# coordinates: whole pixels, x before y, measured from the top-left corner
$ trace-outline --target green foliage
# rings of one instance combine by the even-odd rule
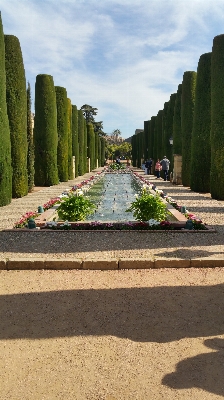
[[[31,192],[34,186],[34,154],[33,133],[32,123],[31,102],[31,91],[30,84],[28,81],[27,96],[27,142],[28,146],[27,157],[27,165],[28,185],[28,191]]]
[[[159,221],[165,220],[168,213],[166,205],[164,204],[159,195],[153,196],[155,195],[151,194],[145,190],[143,190],[141,196],[136,198],[136,199],[126,211],[127,212],[133,212],[133,214],[136,220],[141,221],[146,221],[152,219]]]
[[[0,206],[5,206],[11,202],[12,194],[12,179],[11,156],[11,149],[10,134],[8,117],[7,113],[6,94],[6,86],[5,63],[5,49],[3,28],[2,24],[1,15],[0,13],[0,144],[1,142],[0,151]]]
[[[68,179],[70,180],[74,179],[73,168],[73,157],[72,150],[73,152],[72,145],[72,108],[71,101],[68,97],[67,101],[68,111]]]
[[[79,157],[78,174],[82,176],[85,173],[86,165],[83,163],[86,162],[86,158],[84,161],[84,145],[85,141],[84,137],[85,133],[85,129],[84,120],[85,122],[83,115],[82,110],[78,110],[78,132],[79,150]]]
[[[73,156],[75,156],[75,177],[79,176],[78,175],[79,157],[79,151],[78,132],[78,112],[77,107],[76,105],[72,105],[72,140]]]
[[[110,164],[110,169],[112,169],[114,171],[125,169],[125,165],[122,163],[112,163],[114,164]]]
[[[95,132],[95,167],[97,167],[97,163],[99,156],[99,152],[98,154],[99,149],[98,142],[98,134],[99,133]],[[99,167],[99,162],[98,165]]]
[[[82,113],[85,119],[86,119],[86,123],[90,123],[91,122],[93,123],[95,121],[94,116],[98,114],[97,113],[98,109],[86,104],[81,107]]]
[[[190,178],[191,174],[190,170],[191,160],[191,143],[193,122],[194,110],[195,97],[195,93],[197,73],[193,71],[186,71],[183,76],[182,88],[181,107],[181,113],[182,147],[182,182],[184,186],[190,186]]]
[[[197,78],[195,98],[195,104],[193,124],[191,154],[191,177],[190,186],[192,190],[206,193],[210,192],[210,179],[211,157],[211,143],[210,139],[211,119],[211,53],[202,54],[199,60],[197,72]]]
[[[105,164],[105,139],[102,137],[100,137],[101,145],[101,166],[102,168]]]
[[[173,124],[173,153],[175,154],[182,155],[182,144],[181,125],[181,104],[182,88],[182,84],[179,84],[175,101],[174,111]]]
[[[132,153],[132,163],[133,167],[136,167],[137,165],[137,135],[133,135],[131,139]]]
[[[62,183],[68,181],[68,111],[67,96],[67,92],[65,88],[59,86],[55,86],[56,99],[57,111],[57,120],[58,142],[57,153],[58,173],[59,179]]]
[[[6,80],[6,92],[7,110],[9,121],[11,144],[12,172],[12,194],[13,198],[18,198],[27,195],[28,191],[27,160],[27,98],[25,72],[20,44],[18,38],[12,35],[5,35],[5,58]]]
[[[153,154],[154,158],[154,162],[156,162],[158,158],[162,158],[164,154],[163,153],[162,147],[163,139],[163,110],[159,110],[159,111],[156,117],[155,118],[154,138],[154,149]]]
[[[147,159],[151,157],[151,151],[150,153],[151,149],[149,147],[150,129],[150,121],[144,121],[144,133],[145,149],[145,158]]]
[[[101,139],[98,135],[98,167],[102,166],[101,165]]]
[[[61,219],[65,221],[84,221],[88,215],[92,214],[95,208],[95,206],[88,198],[83,196],[84,195],[76,196],[72,195],[62,201],[60,205],[57,210],[58,216]]]
[[[90,168],[92,171],[95,167],[95,137],[94,128],[92,123],[87,123],[87,155],[89,159],[90,157]]]
[[[34,164],[35,168],[35,175],[34,177],[35,185],[40,186],[49,186],[58,184],[57,155],[58,136],[57,133],[57,122],[56,99],[53,77],[49,75],[41,74],[36,76],[35,93],[35,109],[34,132],[34,138],[35,160]]]
[[[216,36],[213,41],[211,68],[211,169],[210,180],[211,196],[215,199],[224,200],[224,178],[223,174],[224,168],[224,129],[223,131],[224,123],[224,95],[223,97],[224,89],[224,34]]]

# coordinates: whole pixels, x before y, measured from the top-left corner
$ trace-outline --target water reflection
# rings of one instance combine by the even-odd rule
[[[95,184],[90,189],[87,194],[97,207],[96,212],[87,218],[88,221],[134,221],[133,213],[126,213],[125,210],[129,207],[131,203],[135,198],[135,194],[141,192],[141,189],[138,183],[134,180],[130,174],[123,174],[120,173],[116,174],[106,174]]]

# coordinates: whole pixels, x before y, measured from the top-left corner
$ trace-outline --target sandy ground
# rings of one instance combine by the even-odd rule
[[[177,269],[105,271],[0,271],[1,288],[0,299],[1,337],[0,346],[1,400],[36,400],[53,399],[80,400],[187,399],[218,399],[224,397],[224,271],[221,267],[211,269]]]
[[[77,180],[48,188],[43,188],[21,199],[14,199],[10,205],[0,209],[0,260],[10,260],[14,258],[59,260],[76,259],[153,259],[163,258],[169,263],[172,258],[209,260],[214,268],[196,268],[105,271],[78,270],[52,271],[48,270],[30,271],[0,271],[0,375],[0,400],[116,400],[187,399],[205,400],[224,398],[224,269],[219,267],[223,261],[224,227],[223,220],[224,202],[211,199],[210,195],[192,192],[187,188],[160,181],[157,185],[215,229],[213,233],[199,233],[93,232],[3,232],[5,228],[17,221],[24,212],[34,210],[49,199],[60,194],[63,189],[73,184]]]

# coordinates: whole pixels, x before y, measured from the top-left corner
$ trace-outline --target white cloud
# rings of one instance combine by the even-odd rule
[[[27,80],[31,83],[33,99],[36,74],[42,73],[51,74],[54,78],[55,85],[65,86],[72,103],[80,107],[86,103],[98,108],[98,119],[103,120],[105,131],[109,133],[116,128],[121,129],[123,136],[128,137],[134,134],[135,129],[143,126],[144,121],[157,113],[169,99],[170,94],[176,91],[179,83],[181,83],[184,70],[196,70],[200,55],[211,50],[214,36],[221,33],[224,14],[223,0],[187,0],[149,0],[105,0],[101,2],[97,0],[62,0],[58,1],[48,0],[0,0],[4,33],[15,35],[19,38],[23,54]]]

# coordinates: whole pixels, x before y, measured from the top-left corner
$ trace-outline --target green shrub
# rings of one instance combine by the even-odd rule
[[[141,196],[136,198],[136,199],[126,211],[127,212],[133,212],[133,215],[137,221],[147,221],[151,219],[158,220],[156,221],[161,221],[165,220],[168,213],[166,205],[164,204],[159,195],[155,195],[155,197],[153,194],[149,193],[145,190],[143,190]]]
[[[87,154],[88,158],[90,158],[90,168],[92,171],[95,167],[95,137],[94,128],[92,123],[87,123],[87,151],[88,149]]]
[[[78,196],[72,195],[62,201],[60,205],[57,210],[58,216],[61,219],[65,221],[84,221],[88,215],[92,214],[95,208],[95,205],[87,198],[82,195]]]
[[[78,132],[79,150],[79,161],[78,172],[80,176],[84,175],[86,168],[86,159],[84,159],[84,153],[85,153],[84,149],[85,139],[84,140],[85,132],[85,127],[84,125],[85,121],[82,110],[78,110]]]

